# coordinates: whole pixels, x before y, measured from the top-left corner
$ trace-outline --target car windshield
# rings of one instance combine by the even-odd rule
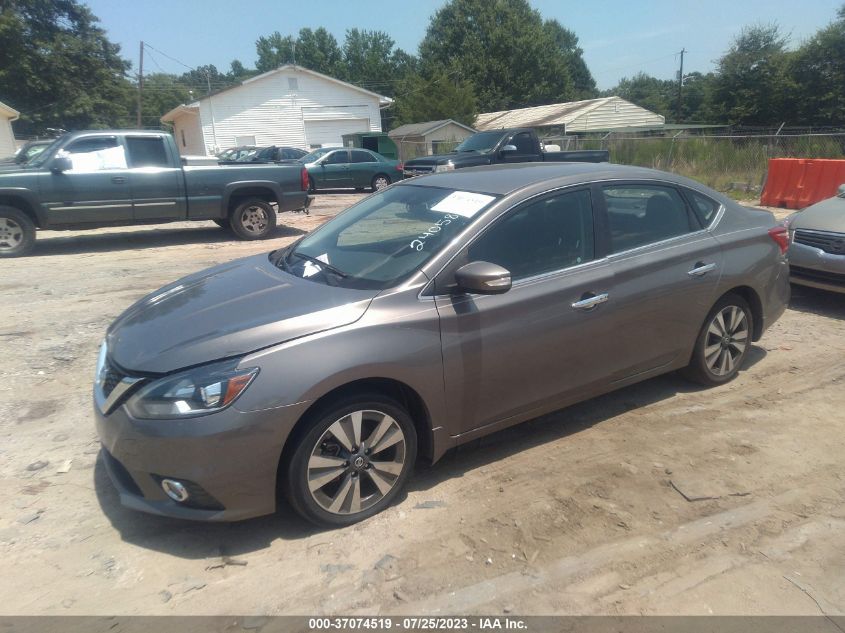
[[[335,147],[326,147],[324,148],[320,148],[313,151],[298,159],[301,163],[312,163],[317,161],[321,157],[327,153],[339,148]]]
[[[489,206],[497,198],[491,195],[434,187],[403,185],[389,188],[371,195],[288,248],[270,254],[276,265],[299,277],[326,284],[361,289],[382,289],[392,287],[409,277],[444,247],[471,222],[472,218]]]
[[[488,151],[494,147],[504,135],[501,131],[491,131],[478,133],[466,139],[455,148],[453,152],[464,152],[477,151],[481,152]]]
[[[62,136],[45,147],[35,156],[26,161],[25,165],[28,167],[40,167],[51,157],[59,143],[63,140]]]

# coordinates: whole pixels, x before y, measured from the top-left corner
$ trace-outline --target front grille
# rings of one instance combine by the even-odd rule
[[[820,249],[828,253],[841,255],[845,255],[845,233],[817,231],[799,229],[795,231],[794,242]]]
[[[101,389],[105,398],[108,398],[111,393],[114,389],[123,379],[126,376],[118,370],[114,368],[107,360],[106,365],[103,369],[103,373],[101,379]]]
[[[831,272],[794,266],[790,266],[790,275],[793,277],[810,281],[824,282],[830,284],[845,286],[845,274],[839,274]]]
[[[404,175],[423,175],[431,173],[434,169],[434,165],[407,165],[407,163],[404,167]]]

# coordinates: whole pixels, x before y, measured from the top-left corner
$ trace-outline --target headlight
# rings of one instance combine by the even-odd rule
[[[131,415],[136,418],[149,419],[183,418],[200,416],[218,411],[226,407],[239,397],[258,373],[258,368],[236,369],[237,361],[227,361],[197,368],[161,378],[143,387],[129,399],[126,405]]]
[[[437,173],[455,170],[454,164],[450,162],[446,163],[447,164],[439,165],[435,166],[434,172]]]

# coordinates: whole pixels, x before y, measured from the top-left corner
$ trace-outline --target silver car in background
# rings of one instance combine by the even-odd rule
[[[822,201],[792,215],[787,219],[786,224],[789,230],[790,244],[788,253],[790,264],[790,278],[793,283],[830,291],[845,293],[845,185],[841,185],[837,196]]]
[[[403,181],[375,193],[285,249],[229,262],[188,276],[143,298],[112,323],[102,347],[94,388],[94,410],[105,463],[125,505],[148,512],[191,519],[234,520],[275,512],[280,493],[305,518],[329,527],[350,524],[382,511],[398,496],[419,455],[433,462],[457,445],[585,399],[677,369],[704,385],[720,385],[737,376],[754,342],[784,312],[788,299],[787,230],[767,211],[746,208],[691,180],[658,171],[605,164],[559,163],[471,168]]]

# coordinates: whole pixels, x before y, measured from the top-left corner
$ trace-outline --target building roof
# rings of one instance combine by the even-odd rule
[[[567,126],[577,119],[609,103],[616,102],[637,108],[662,119],[659,115],[634,105],[617,96],[612,96],[595,99],[546,105],[503,111],[479,114],[475,123],[478,130],[489,130],[501,128]]]
[[[195,108],[197,112],[201,102],[224,92],[241,88],[249,84],[288,70],[305,73],[316,77],[357,91],[370,96],[378,98],[380,106],[387,106],[393,103],[393,99],[365,89],[360,87],[303,67],[291,64],[285,64],[275,69],[245,80],[233,85],[199,98],[190,104],[183,104],[164,114],[160,119],[164,122],[171,122],[179,113],[188,112]]]
[[[10,119],[14,120],[18,118],[20,114],[17,110],[14,109],[2,102],[0,102],[0,113]]]
[[[424,136],[450,124],[456,125],[472,133],[476,133],[476,130],[468,126],[451,119],[432,121],[402,125],[390,131],[388,134],[391,138],[414,136]]]

